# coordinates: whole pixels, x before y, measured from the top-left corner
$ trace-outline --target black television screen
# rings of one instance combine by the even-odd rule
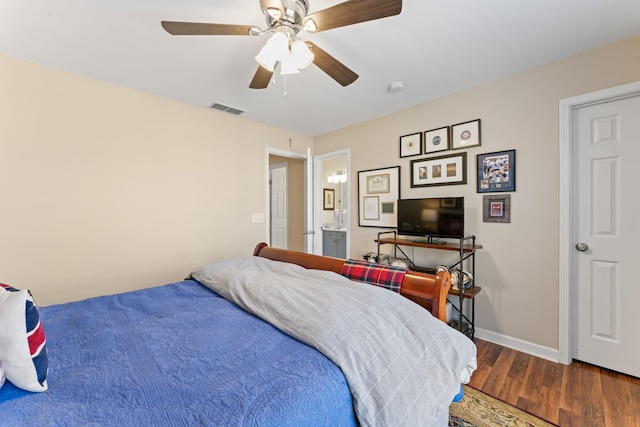
[[[397,231],[399,235],[429,236],[447,238],[460,238],[464,237],[464,197],[455,197],[453,198],[433,198],[411,199],[402,199],[398,201],[397,221]]]

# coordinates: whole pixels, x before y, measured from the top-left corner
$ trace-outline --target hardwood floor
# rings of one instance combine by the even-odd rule
[[[470,386],[562,427],[625,427],[640,426],[640,379],[621,374],[581,362],[575,362],[569,366],[555,363],[481,340],[475,339],[478,350],[478,368],[471,378]]]

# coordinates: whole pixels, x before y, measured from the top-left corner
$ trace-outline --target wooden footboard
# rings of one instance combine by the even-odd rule
[[[436,317],[446,323],[446,298],[451,284],[449,272],[441,272],[436,275],[408,271],[404,278],[401,289],[401,294],[427,309]],[[269,247],[266,243],[260,243],[255,247],[253,255],[275,260],[297,264],[309,269],[326,270],[341,273],[345,260],[341,259]]]

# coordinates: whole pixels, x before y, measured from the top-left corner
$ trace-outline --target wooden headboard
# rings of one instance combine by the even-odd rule
[[[437,275],[408,271],[404,278],[401,288],[401,294],[427,309],[437,318],[446,323],[446,299],[451,283],[449,272],[439,272]],[[341,273],[345,260],[341,259],[269,247],[266,243],[260,243],[255,247],[253,255],[279,261],[297,264],[309,269],[326,270]]]

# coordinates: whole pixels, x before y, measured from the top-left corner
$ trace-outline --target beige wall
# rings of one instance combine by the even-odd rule
[[[640,80],[640,36],[430,102],[390,115],[315,138],[316,154],[351,147],[351,181],[354,185],[358,170],[401,165],[401,198],[465,196],[465,226],[468,234],[475,234],[484,248],[478,252],[476,271],[479,285],[484,289],[476,301],[476,321],[480,328],[554,349],[558,349],[558,298],[559,158],[559,101],[564,98],[630,82]],[[468,184],[414,189],[410,188],[409,163],[411,158],[398,158],[398,136],[475,119],[482,119],[482,146],[468,150]],[[476,154],[516,148],[517,190],[511,194],[511,224],[482,223],[482,194],[476,193]],[[374,241],[378,228],[351,227],[351,257],[360,257],[363,252],[376,250]],[[351,213],[351,223],[357,224],[358,212],[355,208]],[[352,191],[351,206],[357,206],[357,191]],[[417,259],[435,256],[417,252]]]
[[[180,280],[196,267],[211,260],[250,254],[256,242],[265,240],[266,224],[251,223],[251,213],[265,213],[267,165],[265,146],[305,153],[307,146],[314,146],[312,138],[205,108],[199,108],[0,56],[0,166],[3,177],[0,182],[0,280],[21,288],[31,288],[39,305],[44,305],[161,284]]]
[[[478,327],[554,349],[558,347],[558,100],[640,79],[640,37],[618,43],[317,138],[312,138],[251,122],[227,114],[187,105],[0,56],[0,164],[3,175],[0,186],[0,280],[32,291],[42,305],[177,281],[199,265],[212,260],[249,254],[255,243],[264,239],[266,224],[251,224],[251,213],[266,211],[266,146],[302,153],[315,144],[315,154],[351,147],[351,189],[355,188],[358,170],[401,165],[402,197],[465,196],[467,232],[476,234],[484,249],[478,253],[477,276],[483,291],[476,302]],[[468,150],[469,184],[428,189],[409,188],[409,159],[398,159],[398,136],[478,118],[482,119],[482,147]],[[517,190],[512,196],[512,224],[482,223],[482,196],[475,192],[475,154],[514,148],[517,152]],[[354,227],[351,234],[351,255],[354,259],[374,249],[375,228]],[[357,224],[358,209],[351,209],[351,224]],[[357,206],[357,191],[351,191],[351,206]]]

